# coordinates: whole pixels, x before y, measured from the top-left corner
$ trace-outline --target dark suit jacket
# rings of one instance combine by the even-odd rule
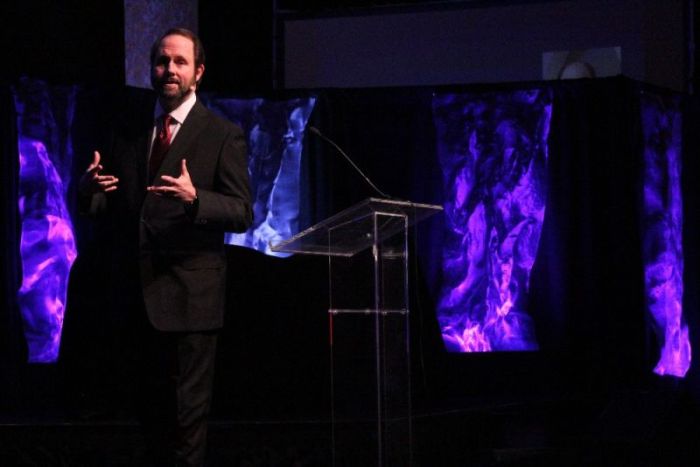
[[[119,268],[114,280],[128,283],[136,274],[149,320],[156,329],[164,331],[197,331],[217,329],[223,325],[225,290],[225,275],[224,232],[244,232],[252,222],[251,199],[247,168],[246,145],[243,132],[239,127],[215,115],[197,101],[175,137],[153,184],[159,184],[160,176],[166,174],[177,177],[180,173],[182,159],[187,159],[187,166],[198,196],[197,210],[188,209],[182,201],[147,193],[147,159],[153,122],[152,118],[153,106],[137,115],[132,114],[116,127],[109,150],[103,156],[104,173],[119,177],[119,189],[106,195],[106,212],[110,219],[114,261],[127,265]]]

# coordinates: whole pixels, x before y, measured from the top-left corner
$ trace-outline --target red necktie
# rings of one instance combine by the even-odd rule
[[[172,133],[171,134],[170,124],[173,119],[171,115],[165,114],[158,118],[158,132],[153,143],[151,154],[149,161],[149,180],[151,184],[170,146]]]

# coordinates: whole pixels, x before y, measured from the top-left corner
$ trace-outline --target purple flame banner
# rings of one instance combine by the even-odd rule
[[[643,231],[646,302],[660,346],[660,358],[654,370],[656,374],[683,377],[689,369],[691,358],[691,350],[688,334],[688,328],[683,318],[683,274],[681,168],[681,114],[678,98],[663,98],[643,93],[641,97],[642,127],[644,138],[644,200]]]
[[[28,361],[36,363],[52,362],[57,360],[66,301],[69,271],[77,255],[71,218],[66,203],[66,197],[70,179],[72,155],[72,147],[68,129],[72,121],[75,88],[50,88],[40,83],[26,83],[14,90],[19,132],[18,138],[20,175],[18,200],[21,225],[20,253],[23,274],[22,283],[17,295],[28,347]],[[68,102],[69,105],[53,105],[58,102]]]
[[[446,189],[444,206],[446,227],[442,261],[443,281],[437,312],[444,343],[450,352],[473,352],[534,350],[538,348],[532,321],[525,308],[530,274],[536,255],[545,212],[547,144],[551,114],[551,96],[543,89],[500,93],[440,94],[433,97],[433,109],[437,138],[437,150]]]

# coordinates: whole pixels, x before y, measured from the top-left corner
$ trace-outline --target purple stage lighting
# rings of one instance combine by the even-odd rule
[[[40,142],[20,138],[20,182],[19,211],[22,221],[20,251],[22,260],[23,279],[18,295],[18,301],[22,315],[29,353],[27,361],[38,363],[54,362],[58,356],[67,293],[68,275],[77,254],[73,234],[71,220],[64,201],[64,184],[53,165],[44,145]]]
[[[23,275],[22,284],[17,294],[28,350],[28,362],[47,363],[57,361],[67,295],[69,272],[77,254],[71,219],[66,203],[66,197],[70,179],[72,148],[68,128],[72,119],[73,105],[64,106],[63,113],[51,105],[53,99],[72,103],[75,95],[74,88],[57,88],[53,90],[42,84],[27,81],[15,89],[15,106],[18,114],[19,182],[18,206],[21,223],[21,235],[20,250]]]
[[[642,94],[641,101],[644,142],[644,225],[643,229],[646,302],[660,346],[660,358],[654,370],[656,374],[683,377],[689,369],[691,358],[691,349],[688,336],[688,328],[683,318],[683,276],[681,166],[681,114],[678,99],[668,99],[664,102],[657,96]]]
[[[530,90],[517,92],[470,94],[439,94],[433,98],[433,109],[437,135],[437,150],[444,177],[446,230],[443,251],[443,282],[437,313],[444,342],[448,350],[454,352],[472,352],[534,350],[538,348],[532,321],[525,308],[530,274],[536,255],[545,212],[547,143],[551,113],[551,98],[546,90]]]

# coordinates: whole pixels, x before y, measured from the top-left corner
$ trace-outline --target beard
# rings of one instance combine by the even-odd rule
[[[179,106],[191,92],[196,83],[194,78],[186,82],[182,81],[178,78],[173,76],[164,76],[161,78],[152,77],[152,86],[157,93],[162,103],[171,110]]]

